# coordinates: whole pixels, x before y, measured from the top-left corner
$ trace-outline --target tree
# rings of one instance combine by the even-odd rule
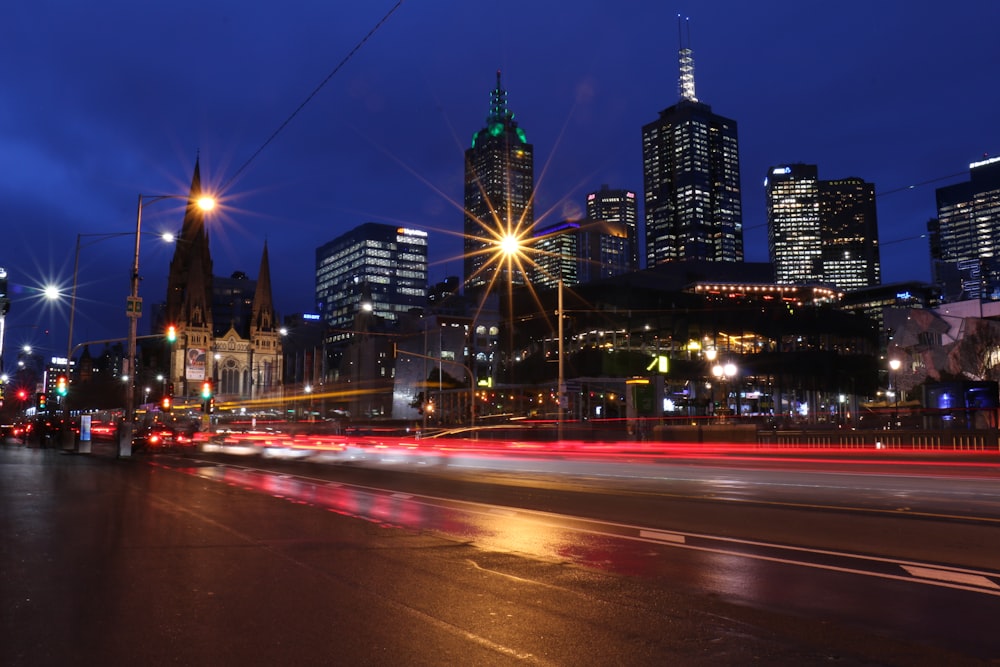
[[[991,381],[1000,380],[1000,323],[977,318],[965,318],[964,323],[965,334],[952,345],[948,355],[948,371],[956,375],[976,381]]]

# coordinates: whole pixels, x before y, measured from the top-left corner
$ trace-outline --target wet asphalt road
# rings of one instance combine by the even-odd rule
[[[434,515],[435,525],[406,526],[407,514],[431,515],[427,506],[382,492],[375,499],[344,493],[341,481],[321,488],[353,505],[330,505],[316,496],[290,494],[294,480],[284,473],[256,486],[138,457],[126,461],[5,445],[0,447],[0,665],[130,664],[155,665],[285,664],[462,665],[539,664],[565,665],[924,664],[977,664],[990,647],[969,654],[958,647],[885,635],[853,621],[758,604],[712,580],[728,575],[769,587],[789,570],[714,553],[684,552],[650,569],[650,557],[660,563],[660,546],[634,543],[625,551],[614,537],[584,536],[497,511],[476,512],[496,537],[491,543],[467,513],[446,509]],[[967,606],[971,598],[995,619],[996,599],[960,591],[928,590],[895,580],[878,584],[881,596]],[[831,591],[859,586],[851,575],[833,572],[807,576],[799,570],[785,585]],[[532,543],[561,544],[554,552]],[[635,562],[632,573],[617,565]],[[505,530],[519,545],[502,540]],[[393,505],[379,515],[378,503]]]

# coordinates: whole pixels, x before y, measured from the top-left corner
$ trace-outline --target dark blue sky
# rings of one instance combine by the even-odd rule
[[[641,126],[677,100],[677,13],[690,16],[698,98],[739,123],[747,260],[767,261],[763,179],[770,165],[797,161],[818,164],[821,178],[861,177],[876,184],[885,281],[929,278],[924,223],[935,214],[934,187],[961,180],[969,162],[1000,151],[997,128],[1000,3],[986,0],[937,3],[894,0],[811,3],[721,1],[549,3],[517,0],[500,3],[407,0],[234,180],[238,170],[393,6],[395,1],[275,3],[173,0],[158,2],[7,2],[0,11],[0,264],[9,270],[15,300],[7,320],[7,354],[27,341],[54,355],[65,354],[68,307],[40,304],[35,289],[52,281],[70,290],[76,234],[134,231],[137,194],[185,194],[199,150],[204,181],[221,187],[225,210],[212,221],[211,242],[216,275],[242,270],[255,277],[265,239],[269,245],[275,300],[280,314],[313,310],[315,247],[368,220],[428,229],[433,282],[459,273],[463,153],[474,131],[483,126],[496,70],[501,68],[511,107],[536,151],[537,212],[551,222],[581,213],[585,193],[605,183],[641,192]],[[123,236],[86,245],[81,252],[75,341],[124,336],[131,242]],[[141,254],[142,295],[148,304],[163,301],[170,249],[144,235]],[[178,202],[163,201],[144,209],[144,230],[178,229],[182,213]],[[934,180],[933,184],[895,193],[899,188]]]

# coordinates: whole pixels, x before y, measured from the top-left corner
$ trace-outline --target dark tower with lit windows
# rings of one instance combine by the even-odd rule
[[[691,260],[742,262],[743,258],[743,238],[739,158],[736,122],[712,112],[711,107],[699,101],[695,94],[693,62],[689,33],[686,45],[682,34],[679,52],[680,72],[680,101],[659,113],[659,117],[642,128],[643,177],[644,185],[646,257],[647,269],[665,262]]]
[[[486,288],[498,279],[507,282],[506,265],[499,264],[493,250],[505,236],[524,237],[533,225],[533,146],[527,142],[524,131],[519,127],[507,105],[507,93],[502,87],[498,70],[496,87],[491,93],[491,103],[485,126],[473,135],[472,145],[465,153],[464,200],[464,273],[466,289],[474,292]],[[514,285],[524,285],[524,274],[515,266],[510,279]]]

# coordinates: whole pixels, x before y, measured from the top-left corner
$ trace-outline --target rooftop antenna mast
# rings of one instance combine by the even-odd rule
[[[694,68],[690,34],[690,18],[678,15],[679,59],[679,94],[682,99],[694,102],[698,102],[695,92]]]

